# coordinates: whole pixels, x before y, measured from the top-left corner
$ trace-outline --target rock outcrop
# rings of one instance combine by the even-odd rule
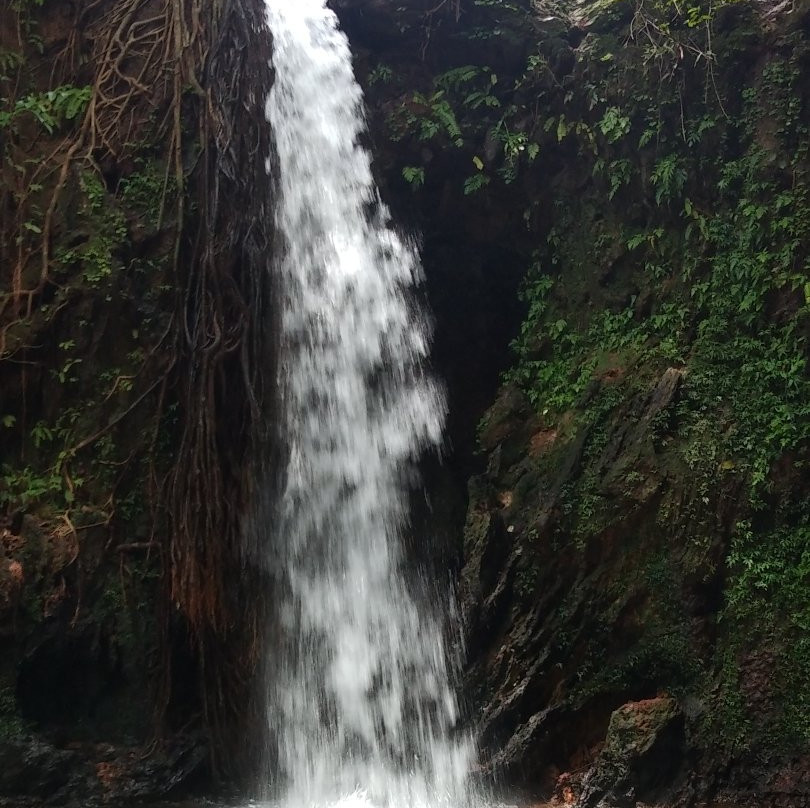
[[[806,238],[785,235],[806,232],[809,165],[803,145],[810,117],[806,86],[808,10],[777,3],[678,6],[632,2],[555,4],[518,2],[463,4],[458,19],[446,3],[433,18],[415,3],[390,6],[402,32],[376,41],[367,35],[380,16],[348,1],[340,6],[368,91],[378,167],[387,197],[425,233],[425,263],[439,325],[438,357],[450,370],[452,407],[466,415],[454,441],[470,450],[470,424],[479,419],[478,456],[464,455],[471,476],[459,580],[468,651],[463,688],[488,772],[548,797],[561,779],[569,801],[581,796],[588,803],[727,800],[741,804],[804,805],[806,787],[798,777],[809,747],[807,557],[810,535],[805,468],[810,434],[807,412]],[[488,273],[524,271],[523,301],[490,336],[489,354],[479,355],[473,342],[442,355],[442,319],[472,288],[463,273],[442,272],[436,257],[508,243],[510,260],[485,266]],[[610,726],[627,704],[676,704],[660,735],[669,760],[650,781],[639,775],[642,741],[611,753]],[[508,372],[486,412],[464,389],[498,366]],[[455,331],[469,334],[471,313],[487,318],[484,298]],[[501,349],[515,335],[512,357]]]

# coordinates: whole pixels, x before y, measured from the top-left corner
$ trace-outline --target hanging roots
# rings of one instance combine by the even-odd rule
[[[269,34],[265,31],[262,0],[95,0],[71,5],[73,17],[45,89],[82,82],[92,89],[82,119],[71,133],[55,140],[45,160],[24,162],[26,172],[0,193],[0,263],[10,268],[8,292],[0,296],[0,359],[19,351],[8,339],[11,329],[31,319],[49,289],[59,286],[53,276],[53,243],[63,217],[63,194],[73,175],[84,170],[99,174],[129,159],[133,145],[148,129],[156,143],[165,143],[163,191],[158,228],[171,233],[175,307],[165,336],[147,358],[131,408],[116,419],[117,424],[154,391],[160,416],[167,399],[178,401],[180,417],[175,460],[167,480],[152,476],[152,510],[157,523],[149,551],[156,545],[164,571],[166,597],[160,622],[164,634],[156,719],[160,726],[172,699],[170,625],[177,610],[184,616],[196,645],[201,669],[204,710],[216,749],[239,750],[233,741],[251,691],[251,678],[259,657],[264,597],[259,575],[244,567],[242,545],[257,461],[256,440],[267,395],[262,380],[272,378],[268,262],[271,247],[269,183],[265,166],[270,147],[263,102],[271,82]],[[35,238],[23,225],[36,207],[44,212],[42,232]],[[6,147],[24,157],[32,146],[22,138]],[[75,451],[90,447],[112,424],[74,446]],[[168,524],[168,539],[161,542],[162,525]]]

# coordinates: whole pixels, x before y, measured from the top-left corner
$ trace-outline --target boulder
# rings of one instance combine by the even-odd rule
[[[13,797],[21,795],[45,798],[55,794],[67,784],[74,772],[77,764],[77,756],[74,752],[58,749],[40,739],[24,736],[0,741],[0,797]]]
[[[673,782],[683,759],[684,740],[684,716],[674,698],[658,697],[652,699],[627,703],[612,713],[603,749],[584,780],[576,808],[634,808],[637,801],[652,802]]]

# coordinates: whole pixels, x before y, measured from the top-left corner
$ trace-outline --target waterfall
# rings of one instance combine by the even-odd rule
[[[288,456],[278,529],[284,579],[281,622],[285,638],[277,652],[267,718],[278,741],[278,765],[285,784],[284,804],[297,807],[362,801],[377,806],[461,805],[466,802],[466,775],[472,760],[470,741],[451,734],[457,716],[440,622],[424,595],[404,575],[401,542],[408,520],[408,495],[416,481],[416,463],[421,452],[441,441],[445,408],[442,392],[425,372],[431,332],[411,293],[422,272],[414,246],[397,234],[374,185],[369,154],[358,142],[365,128],[361,90],[353,74],[349,44],[324,0],[266,0],[267,19],[273,37],[275,81],[266,105],[276,147],[276,225],[282,243],[276,263],[281,309],[280,379],[282,422]]]

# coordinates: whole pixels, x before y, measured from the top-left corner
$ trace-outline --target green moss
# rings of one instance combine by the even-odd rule
[[[25,732],[26,727],[19,713],[13,687],[0,679],[0,740],[12,738]]]
[[[810,627],[810,522],[769,531],[755,530],[749,520],[737,525],[728,561],[731,572],[723,618],[726,625],[735,629],[728,634],[731,649],[741,647],[741,636],[756,637],[761,647],[774,649],[773,683],[778,709],[771,732],[804,745],[810,742]]]
[[[567,695],[575,706],[603,693],[640,693],[656,689],[699,694],[708,706],[702,742],[730,751],[759,743],[770,749],[806,748],[810,740],[810,539],[804,478],[810,429],[810,383],[806,344],[810,298],[810,161],[806,103],[801,88],[803,42],[794,35],[744,82],[723,59],[723,40],[717,41],[716,91],[675,93],[675,86],[648,80],[633,49],[618,52],[597,38],[589,47],[600,59],[587,65],[587,79],[571,91],[564,114],[556,106],[539,154],[561,154],[554,142],[576,144],[578,159],[592,166],[592,182],[573,191],[562,178],[523,289],[528,315],[515,342],[515,362],[506,380],[522,389],[546,429],[566,425],[566,435],[538,468],[550,480],[576,437],[588,433],[579,469],[564,482],[560,498],[561,523],[554,536],[555,552],[576,548],[586,558],[601,557],[596,574],[607,586],[606,600],[588,604],[593,613],[586,645],[569,630],[577,598],[566,599],[550,615],[560,656],[577,653],[577,683]],[[656,414],[638,446],[631,446],[627,424],[638,420],[665,368],[674,366],[684,373],[674,402]],[[692,634],[691,602],[705,587],[721,605],[716,648]],[[747,682],[748,655],[759,646],[772,658],[767,684]],[[616,624],[631,597],[639,634],[617,651]],[[745,687],[763,691],[768,710],[752,720]],[[530,602],[536,577],[521,570],[518,583],[520,597]],[[614,556],[599,555],[603,541],[621,544]],[[729,59],[744,39],[735,29],[729,39]],[[668,35],[665,31],[656,59],[665,59]],[[739,521],[728,546],[728,527]]]
[[[640,641],[622,653],[610,653],[606,650],[607,636],[594,638],[588,645],[586,660],[578,674],[578,681],[568,692],[566,702],[579,709],[596,696],[606,694],[624,698],[631,694],[646,694],[659,690],[664,690],[676,696],[690,692],[701,670],[699,662],[695,659],[689,638],[682,626],[652,619]]]

